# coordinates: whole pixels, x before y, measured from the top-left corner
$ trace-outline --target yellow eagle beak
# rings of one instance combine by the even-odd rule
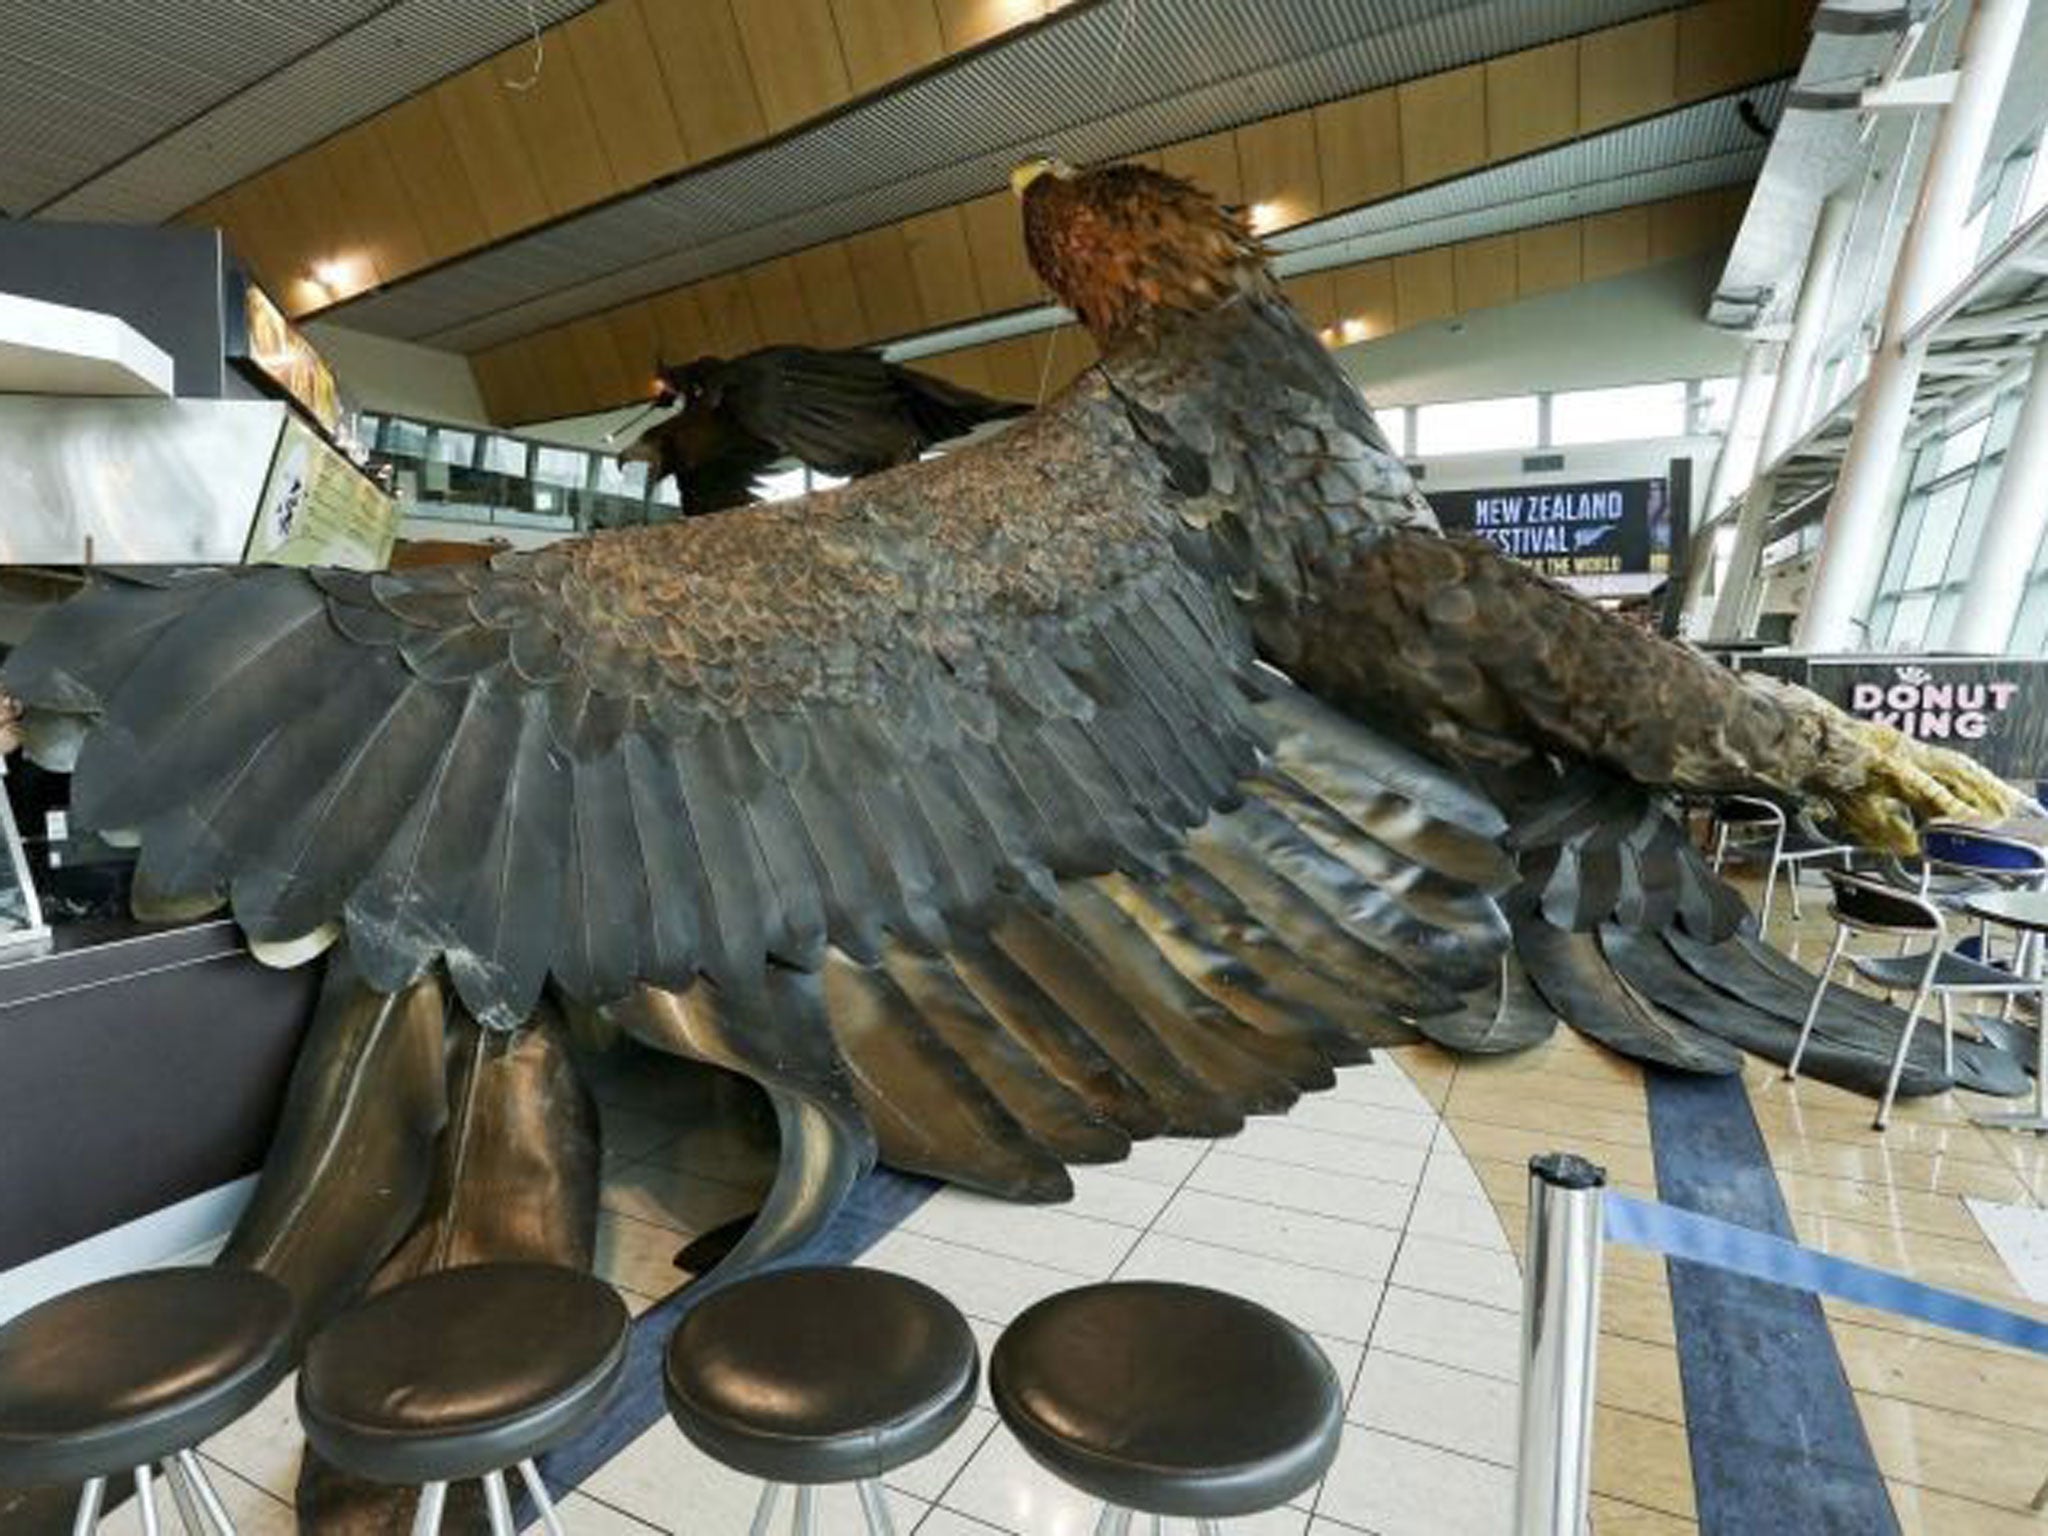
[[[1072,168],[1061,161],[1051,157],[1038,157],[1020,163],[1010,174],[1010,184],[1014,195],[1021,199],[1033,183],[1042,176],[1049,174],[1062,178],[1069,178],[1074,174]]]

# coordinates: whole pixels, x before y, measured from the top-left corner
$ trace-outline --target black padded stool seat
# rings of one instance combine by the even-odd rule
[[[602,1408],[625,1365],[629,1317],[613,1288],[588,1274],[543,1264],[507,1263],[469,1266],[425,1275],[372,1297],[338,1317],[309,1345],[301,1371],[297,1398],[308,1441],[337,1467],[375,1482],[432,1484],[490,1476],[529,1459],[573,1434]]]
[[[996,1408],[1030,1454],[1062,1479],[1120,1509],[1207,1520],[1237,1517],[1279,1507],[1317,1481],[1336,1454],[1343,1423],[1343,1396],[1333,1367],[1308,1334],[1260,1305],[1209,1289],[1161,1282],[1111,1282],[1055,1294],[1026,1310],[1004,1331],[991,1357],[990,1382]]]
[[[0,1327],[0,1482],[23,1484],[79,1482],[150,1465],[189,1450],[254,1407],[289,1370],[293,1307],[287,1289],[267,1275],[240,1269],[193,1267],[140,1272],[91,1285],[41,1304]]]
[[[687,1437],[717,1461],[775,1484],[809,1485],[874,1479],[937,1448],[963,1420],[973,1403],[980,1363],[974,1336],[956,1307],[930,1288],[909,1278],[871,1268],[788,1269],[739,1282],[705,1299],[677,1328],[666,1351],[665,1382],[670,1412]]]

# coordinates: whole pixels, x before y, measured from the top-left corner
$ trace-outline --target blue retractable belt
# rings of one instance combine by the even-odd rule
[[[1820,1253],[1784,1239],[1664,1204],[1607,1191],[1604,1200],[1606,1237],[1611,1241],[1821,1295],[1828,1295],[2048,1356],[2048,1323],[1868,1266]]]

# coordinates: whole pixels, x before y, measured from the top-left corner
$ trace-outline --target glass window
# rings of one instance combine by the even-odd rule
[[[1981,455],[1990,426],[1990,415],[1988,411],[1975,421],[1951,432],[1942,443],[1934,464],[1934,476],[1938,478],[1960,468],[1975,465]]]
[[[1408,412],[1405,408],[1394,406],[1380,406],[1371,410],[1377,424],[1386,436],[1393,453],[1397,456],[1406,456],[1409,451],[1407,440],[1407,424]]]
[[[1552,398],[1551,441],[1557,446],[1685,435],[1687,386],[1682,381],[1558,393]]]
[[[1922,646],[1934,603],[1934,595],[1929,591],[1902,597],[1897,606],[1889,632],[1884,638],[1886,646],[1895,650],[1917,649]]]
[[[448,428],[434,428],[431,434],[428,457],[437,462],[452,465],[469,466],[474,460],[477,439],[476,434]]]
[[[382,446],[384,451],[391,454],[417,458],[426,457],[429,429],[425,424],[400,418],[390,418],[386,424]]]
[[[1903,582],[1904,588],[1911,589],[1934,585],[1943,578],[1969,492],[1969,482],[1967,478],[1946,484],[1928,496],[1919,534]]]
[[[528,445],[519,439],[494,435],[486,440],[483,461],[483,468],[500,474],[526,476],[528,469]]]
[[[638,460],[621,463],[611,456],[600,455],[596,461],[597,475],[595,489],[606,494],[639,497],[644,491],[650,466]]]
[[[1416,451],[1423,455],[1472,453],[1536,447],[1539,439],[1537,397],[1531,395],[1427,405],[1416,409]]]
[[[541,445],[536,450],[533,476],[536,481],[564,487],[580,489],[585,485],[588,472],[588,456],[579,450]]]
[[[1739,379],[1734,376],[1721,376],[1699,380],[1700,417],[1696,425],[1697,430],[1706,433],[1722,433],[1727,431],[1732,422],[1734,405],[1739,388]]]
[[[2048,205],[2048,137],[2044,137],[2041,145],[2036,149],[2025,189],[2022,196],[2016,220],[2016,224],[2022,224]]]

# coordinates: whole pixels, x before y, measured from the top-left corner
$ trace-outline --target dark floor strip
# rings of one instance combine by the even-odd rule
[[[544,1480],[558,1496],[573,1488],[643,1434],[666,1412],[662,1381],[662,1358],[670,1334],[701,1293],[695,1285],[685,1285],[642,1313],[633,1323],[624,1381],[605,1414],[578,1437],[541,1459]],[[777,1266],[852,1263],[942,1187],[936,1180],[876,1168],[857,1184],[831,1223],[814,1239]],[[516,1512],[521,1529],[533,1518],[531,1510],[523,1507]]]
[[[1895,1536],[1900,1529],[1818,1299],[1808,1294],[1684,1261],[1668,1262],[1698,1515],[1702,1536],[1756,1536],[1765,1532],[1796,1532],[1803,1536]],[[1703,1077],[1651,1068],[1647,1071],[1649,1112],[1659,1196],[1670,1204],[1789,1239],[1795,1236],[1741,1077]]]

